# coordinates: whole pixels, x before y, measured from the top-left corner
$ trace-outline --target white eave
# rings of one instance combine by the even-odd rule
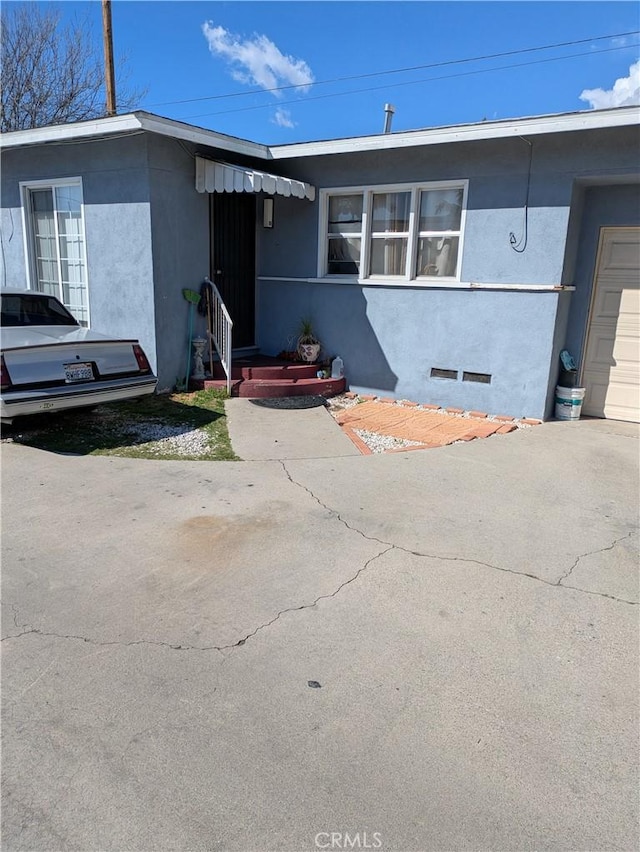
[[[242,167],[215,161],[195,156],[196,172],[195,187],[198,192],[221,193],[245,192],[254,193],[263,192],[270,195],[280,195],[286,197],[293,197],[313,201],[315,197],[315,187],[308,183],[246,167]]]
[[[190,125],[144,112],[136,112],[123,115],[76,123],[55,125],[3,134],[0,138],[0,148],[22,147],[40,144],[68,143],[93,139],[115,137],[143,132],[149,132],[158,134],[204,146],[216,148],[238,154],[264,159],[268,158],[268,148],[263,145]]]
[[[439,127],[408,131],[271,146],[267,146],[141,111],[123,115],[70,124],[63,124],[7,133],[0,136],[0,148],[5,149],[44,144],[63,144],[147,132],[154,133],[204,146],[264,160],[293,158],[366,151],[384,150],[472,141],[581,131],[639,125],[640,111],[636,106],[604,110],[595,110]]]
[[[602,110],[595,110],[498,121],[430,128],[419,130],[293,144],[269,147],[269,154],[274,159],[279,159],[402,148],[513,137],[540,135],[638,125],[640,121],[640,109],[636,106]]]

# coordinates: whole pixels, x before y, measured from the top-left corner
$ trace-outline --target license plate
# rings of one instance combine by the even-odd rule
[[[81,381],[94,380],[93,368],[91,362],[83,362],[77,363],[63,364],[65,375],[65,381],[69,383]]]

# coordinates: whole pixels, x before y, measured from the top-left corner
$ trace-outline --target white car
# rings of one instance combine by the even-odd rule
[[[81,326],[57,298],[35,291],[2,289],[0,293],[1,307],[1,365],[0,418],[3,423],[11,423],[15,417],[89,406],[144,396],[154,392],[157,382],[146,356],[137,340],[124,340],[108,336]]]

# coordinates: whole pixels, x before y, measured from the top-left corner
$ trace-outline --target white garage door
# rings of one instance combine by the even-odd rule
[[[586,391],[583,414],[611,419],[640,422],[640,228],[602,228],[601,233],[586,350],[584,360],[583,381]]]

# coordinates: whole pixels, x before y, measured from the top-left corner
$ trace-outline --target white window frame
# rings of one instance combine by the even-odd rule
[[[329,232],[329,201],[330,197],[342,195],[362,194],[361,189],[357,187],[353,189],[343,188],[335,191],[327,190],[320,190],[320,236],[319,243],[322,247],[318,257],[318,277],[330,277],[331,279],[346,280],[350,281],[359,277],[352,274],[328,273],[328,252],[330,239]],[[362,222],[361,232],[349,232],[341,235],[337,233],[333,234],[334,238],[339,236],[355,238],[360,238],[360,263],[361,269],[365,260],[364,255],[366,250],[368,259],[368,246],[365,250],[365,234],[368,228],[369,210],[366,205],[367,198],[363,195]]]
[[[82,248],[82,257],[85,279],[84,283],[87,299],[87,328],[91,325],[89,277],[87,259],[87,240],[83,184],[81,176],[64,178],[33,180],[19,182],[19,188],[21,201],[24,251],[25,255],[27,288],[38,292],[36,287],[37,281],[36,263],[34,255],[35,241],[31,213],[30,190],[54,189],[66,186],[75,186],[80,188],[81,204],[81,218],[83,235]],[[62,270],[61,266],[58,219],[55,214],[54,221],[56,244],[56,253],[60,291],[57,296],[64,305],[62,286]]]
[[[318,255],[317,273],[318,278],[329,281],[369,284],[382,284],[390,286],[440,287],[460,283],[465,231],[469,180],[463,179],[431,182],[364,185],[321,189],[319,193]],[[406,267],[403,275],[369,275],[372,240],[371,230],[373,194],[410,191],[411,195]],[[363,208],[361,240],[360,271],[358,275],[328,273],[328,244],[329,240],[328,215],[330,196],[363,194]],[[419,232],[419,208],[421,192],[444,189],[463,189],[460,231]],[[417,276],[418,242],[421,237],[437,237],[455,236],[459,238],[455,276]],[[349,236],[357,236],[356,232]]]

